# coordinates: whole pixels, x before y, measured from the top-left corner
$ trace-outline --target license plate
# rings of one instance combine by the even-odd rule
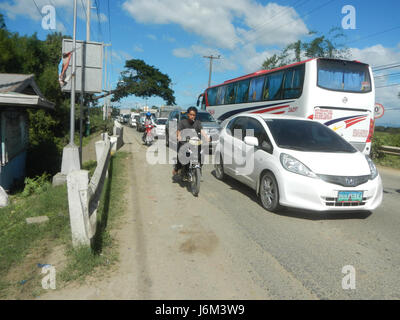
[[[339,191],[338,196],[338,202],[361,202],[363,198],[363,192],[361,191]]]

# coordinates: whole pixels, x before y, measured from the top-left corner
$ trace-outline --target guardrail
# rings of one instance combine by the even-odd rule
[[[112,145],[108,137],[103,141],[99,141],[95,143],[96,151],[97,165],[93,175],[89,181],[89,172],[86,170],[73,171],[67,175],[67,181],[68,197],[70,220],[72,236],[72,243],[74,247],[81,245],[86,245],[90,246],[91,240],[96,233],[97,219],[97,210],[100,200],[101,193],[103,188],[105,179],[107,175]]]
[[[395,155],[400,156],[400,147],[385,146],[381,146],[380,150],[384,153],[387,154]]]

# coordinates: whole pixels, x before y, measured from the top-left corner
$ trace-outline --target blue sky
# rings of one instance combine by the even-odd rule
[[[398,16],[400,9],[400,1],[396,0],[345,0],[280,0],[272,1],[238,0],[221,1],[205,0],[122,0],[112,1],[98,0],[99,18],[96,9],[92,9],[91,40],[96,41],[112,42],[112,54],[111,82],[114,87],[126,59],[136,58],[141,59],[170,76],[178,105],[185,107],[195,104],[197,97],[205,88],[208,82],[208,60],[203,58],[204,55],[222,55],[222,60],[214,60],[212,82],[214,84],[251,72],[258,70],[265,59],[297,39],[308,40],[307,33],[312,30],[325,34],[334,26],[341,27],[343,18],[342,9],[345,5],[352,5],[356,11],[356,29],[344,30],[353,58],[377,66],[400,62],[400,23]],[[56,9],[57,30],[72,36],[72,24],[73,0],[0,0],[0,10],[5,16],[7,26],[9,30],[30,35],[35,31],[42,40],[50,31],[42,29],[39,9],[46,5],[53,5]],[[376,123],[400,126],[400,111],[388,109],[400,109],[400,99],[396,96],[400,91],[400,86],[392,86],[377,89],[376,100],[384,105],[388,112]],[[85,39],[86,35],[85,15],[82,4],[86,4],[86,0],[78,0],[78,12],[77,39]],[[124,107],[142,106],[147,102],[143,99],[132,96],[121,101],[120,105]],[[384,86],[400,82],[400,75],[376,78],[376,86]],[[150,98],[147,104],[160,106],[165,103],[159,98]],[[376,73],[382,75],[400,72],[400,68],[394,68]],[[92,0],[92,7],[97,4]]]

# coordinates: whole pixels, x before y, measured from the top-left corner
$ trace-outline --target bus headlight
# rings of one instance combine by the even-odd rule
[[[295,158],[287,154],[283,153],[280,156],[280,160],[283,167],[287,170],[291,172],[305,176],[312,178],[317,178],[317,175],[301,162]]]
[[[368,163],[370,169],[371,175],[371,180],[375,179],[377,177],[378,173],[377,169],[375,165],[371,159],[370,160],[369,156],[365,155],[365,157]]]

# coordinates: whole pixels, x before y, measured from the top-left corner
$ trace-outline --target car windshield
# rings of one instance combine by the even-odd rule
[[[289,149],[310,152],[328,152],[355,153],[356,149],[332,130],[324,125],[317,122],[304,120],[284,119],[267,119],[265,121],[270,130],[275,141],[279,147]]]
[[[167,121],[167,119],[158,119],[157,122],[157,124],[161,125],[165,125]]]
[[[215,122],[215,119],[207,112],[198,112],[196,116],[196,120],[199,120],[201,122]],[[185,112],[183,115],[182,113],[182,119],[187,119],[187,116]]]

